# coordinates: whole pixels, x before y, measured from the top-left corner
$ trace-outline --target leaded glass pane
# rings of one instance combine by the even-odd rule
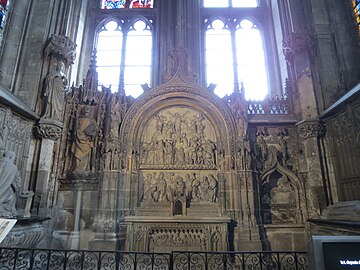
[[[152,59],[152,38],[151,31],[147,29],[147,24],[143,21],[139,20],[133,25],[133,29],[128,32],[127,40],[126,44],[124,77],[125,91],[127,95],[131,95],[135,98],[139,96],[143,91],[140,84],[150,84],[151,65]]]
[[[153,8],[153,5],[155,0],[101,0],[101,9],[113,9],[132,8]]]
[[[358,26],[360,32],[360,0],[352,0],[354,12]]]
[[[204,7],[208,8],[211,7],[229,7],[229,0],[204,0],[204,4],[203,2]]]
[[[263,100],[268,93],[268,83],[265,59],[265,55],[263,47],[263,43],[261,34],[259,30],[249,26],[253,26],[252,22],[248,20],[243,20],[240,25],[244,27],[237,30],[236,33],[236,49],[238,68],[238,80],[243,83],[245,91],[245,98],[248,100]]]
[[[206,69],[207,83],[213,83],[217,85],[215,89],[215,93],[221,97],[225,96],[227,94],[231,94],[234,88],[234,79],[233,58],[231,42],[231,35],[229,30],[225,28],[224,23],[220,20],[214,20],[211,24],[206,32],[205,49],[206,65]]]
[[[153,8],[153,0],[131,0],[129,7],[130,8]]]
[[[5,0],[0,0],[0,29],[3,29],[5,25],[6,17],[7,17],[8,9],[10,2],[11,1]],[[1,31],[0,33],[1,35]]]
[[[232,6],[235,7],[257,7],[258,5],[257,0],[232,0]]]
[[[114,92],[118,91],[118,87],[120,76],[120,67],[122,50],[123,36],[117,23],[117,22],[112,20],[106,23],[101,31],[99,32],[97,42],[97,64],[98,78],[99,84],[107,87],[111,86],[112,91]]]
[[[101,9],[114,9],[125,8],[126,1],[124,0],[102,0],[101,3]]]

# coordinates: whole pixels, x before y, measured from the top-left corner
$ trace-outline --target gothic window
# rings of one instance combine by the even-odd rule
[[[216,85],[215,93],[221,97],[231,94],[234,90],[245,89],[245,98],[248,100],[262,100],[268,95],[269,91],[266,57],[264,46],[263,30],[257,22],[258,20],[254,14],[261,14],[256,10],[259,9],[257,0],[204,0],[203,10],[205,27],[205,50],[206,84],[212,83]]]
[[[116,92],[120,90],[124,90],[126,94],[136,98],[143,93],[142,84],[151,85],[151,72],[153,44],[153,19],[146,18],[137,14],[125,14],[121,12],[125,9],[117,11],[120,12],[116,18],[112,17],[102,22],[98,27],[96,42],[97,69],[99,85],[103,85],[107,87],[111,87],[112,92]],[[118,9],[131,7],[135,8],[135,1],[101,1],[101,9]],[[150,1],[139,1],[144,5],[150,5]]]
[[[153,8],[153,4],[154,0],[102,0],[101,3],[101,9],[112,9],[131,8]]]
[[[356,19],[356,21],[360,32],[360,0],[352,0],[352,3],[354,12]]]

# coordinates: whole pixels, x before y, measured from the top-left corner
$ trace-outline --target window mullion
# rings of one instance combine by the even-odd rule
[[[234,28],[230,28],[231,38],[232,51],[233,59],[233,63],[234,81],[234,91],[239,91],[238,71],[237,55],[236,48],[236,43],[235,32],[236,32]]]
[[[124,77],[125,71],[126,49],[127,49],[126,47],[129,30],[128,28],[127,30],[123,32],[123,39],[121,56],[120,69],[119,85],[119,89],[123,91],[125,91],[125,84]]]

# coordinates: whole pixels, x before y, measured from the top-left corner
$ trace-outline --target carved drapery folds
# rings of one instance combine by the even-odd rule
[[[68,85],[67,71],[70,66],[74,62],[76,54],[75,53],[76,45],[69,38],[62,36],[52,35],[47,42],[45,46],[44,53],[45,60],[47,60],[48,72],[44,80],[42,93],[41,96],[42,101],[41,118],[37,126],[37,133],[39,137],[53,140],[57,140],[60,136],[63,126],[65,99],[65,95]]]
[[[110,89],[104,88],[99,92],[97,84],[93,81],[97,82],[95,67],[95,61],[93,61],[88,72],[86,79],[83,84],[85,86],[76,87],[72,87],[70,92],[67,97],[67,109],[65,121],[68,127],[66,139],[67,149],[67,158],[65,166],[65,171],[70,172],[72,176],[82,176],[86,179],[92,174],[99,170],[100,164],[100,159],[104,142],[104,137],[105,127],[104,123],[106,116],[107,104],[110,94]]]
[[[219,167],[219,160],[215,133],[214,128],[207,117],[196,110],[184,107],[185,108],[171,108],[160,111],[156,113],[151,117],[143,131],[140,154],[140,166],[143,176],[143,195],[141,201],[147,203],[173,202],[177,199],[183,199],[188,202],[214,202],[218,201],[218,182],[216,174]]]

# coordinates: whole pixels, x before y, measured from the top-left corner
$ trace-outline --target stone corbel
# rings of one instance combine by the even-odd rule
[[[35,128],[35,135],[40,139],[49,139],[54,141],[59,139],[61,137],[63,129],[63,125],[61,122],[52,120],[50,119],[40,119]]]
[[[315,138],[324,136],[326,131],[325,130],[325,126],[318,120],[304,120],[306,121],[299,122],[297,125],[298,133],[302,139]]]

